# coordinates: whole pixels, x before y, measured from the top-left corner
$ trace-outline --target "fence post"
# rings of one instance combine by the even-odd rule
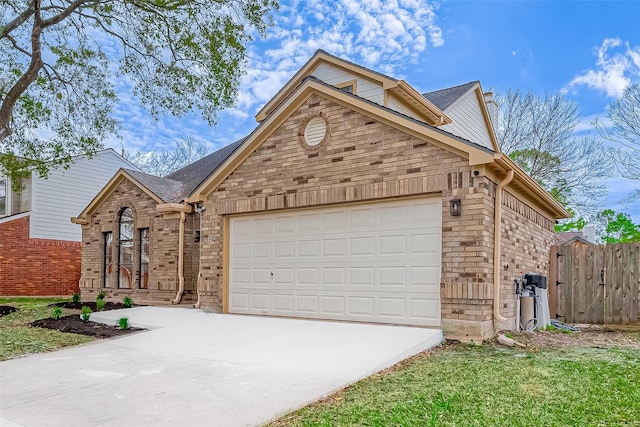
[[[558,246],[552,245],[550,251],[549,279],[548,282],[549,302],[550,318],[553,319],[557,319],[558,305]]]

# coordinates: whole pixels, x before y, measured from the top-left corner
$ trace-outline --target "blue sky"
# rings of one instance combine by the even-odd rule
[[[119,82],[121,102],[117,114],[124,124],[123,141],[109,141],[106,145],[119,149],[123,146],[130,151],[150,148],[167,149],[177,138],[190,137],[205,141],[215,150],[244,136],[256,126],[254,115],[310,57],[318,48],[397,78],[403,79],[421,91],[435,90],[480,79],[484,90],[504,91],[513,87],[542,94],[561,92],[577,102],[582,116],[580,131],[589,131],[593,118],[604,115],[607,105],[618,97],[627,84],[640,82],[640,1],[504,1],[346,0],[282,0],[279,13],[274,16],[275,26],[269,30],[266,41],[258,39],[249,46],[250,60],[242,84],[236,108],[220,113],[218,126],[210,127],[195,115],[179,119],[167,117],[155,123],[140,107],[125,82]],[[628,206],[619,203],[638,182],[617,178],[611,180],[608,207],[631,214],[636,222],[640,222],[640,201]]]

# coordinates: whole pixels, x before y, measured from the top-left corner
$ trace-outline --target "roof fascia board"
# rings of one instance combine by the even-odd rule
[[[486,102],[484,97],[484,93],[479,83],[475,89],[475,91],[483,116],[485,121],[485,125],[489,134],[493,147],[494,151],[497,153],[501,153],[497,140],[497,136],[494,130],[494,127],[492,123]]]
[[[327,98],[367,115],[372,116],[385,123],[449,151],[468,158],[470,165],[493,163],[494,155],[491,151],[474,147],[469,143],[446,132],[403,115],[321,82],[309,79],[301,85],[286,99],[249,135],[238,149],[222,163],[218,169],[194,191],[187,201],[191,203],[200,203],[267,138],[312,94],[317,93]]]
[[[521,169],[516,163],[503,153],[496,153],[494,157],[496,165],[497,165],[505,171],[511,170],[515,170],[515,179],[536,196],[537,200],[558,219],[563,218],[569,218],[571,215],[560,203],[547,192],[534,180]]]
[[[83,210],[78,216],[72,219],[72,223],[75,220],[82,221],[86,221],[88,215],[92,213],[95,208],[106,198],[112,193],[113,189],[125,179],[127,179],[143,191],[158,203],[165,203],[161,199],[136,180],[129,174],[125,170],[121,168],[116,173],[102,189]]]
[[[397,81],[363,67],[329,54],[319,49],[288,82],[277,92],[275,96],[264,105],[258,112],[255,117],[258,122],[265,120],[277,107],[280,102],[287,97],[289,93],[293,91],[304,77],[310,74],[322,63],[327,63],[365,78],[380,83],[385,91],[386,90],[397,86]]]
[[[398,83],[398,87],[419,103],[423,107],[430,113],[438,118],[438,120],[431,124],[438,126],[448,124],[452,122],[452,121],[446,114],[420,93],[405,81],[401,80]]]

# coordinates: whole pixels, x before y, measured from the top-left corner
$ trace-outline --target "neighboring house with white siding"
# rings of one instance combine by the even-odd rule
[[[68,219],[89,203],[92,199],[121,167],[137,169],[112,149],[105,149],[92,158],[77,157],[67,169],[61,168],[53,169],[45,179],[34,174],[23,180],[21,190],[13,191],[9,178],[0,175],[0,295],[64,295],[78,291],[82,229]]]

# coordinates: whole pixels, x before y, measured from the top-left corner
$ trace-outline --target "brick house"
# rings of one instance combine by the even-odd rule
[[[499,150],[493,126],[498,109],[490,93],[484,94],[478,82],[423,94],[403,82],[318,51],[256,115],[259,124],[249,136],[162,179],[122,169],[74,221],[83,225],[83,267],[81,283],[83,299],[91,300],[102,289],[115,299],[129,294],[137,301],[152,303],[196,301],[195,306],[217,312],[300,317],[441,327],[446,337],[469,340],[489,337],[499,328],[515,328],[516,304],[512,280],[524,270],[547,274],[555,220],[568,216],[568,212]]]
[[[22,180],[20,191],[14,191],[8,177],[0,176],[0,296],[38,296],[69,295],[79,290],[81,241],[83,232],[80,227],[69,222],[69,216],[75,214],[90,202],[116,171],[123,167],[136,168],[110,148],[100,152],[92,158],[77,157],[68,169],[61,168],[52,170],[46,179],[33,174]]]

